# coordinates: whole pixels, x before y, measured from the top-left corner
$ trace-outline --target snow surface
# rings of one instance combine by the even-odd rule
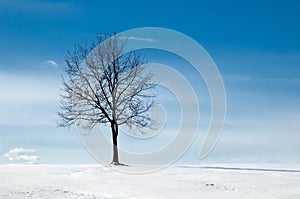
[[[275,198],[300,198],[300,165],[253,165],[214,165],[197,167],[181,166],[172,166],[159,171],[146,174],[131,174],[119,172],[113,168],[107,167],[100,165],[0,165],[0,198],[18,199],[19,198],[76,198],[83,199],[102,198],[106,199],[117,198],[121,199],[126,198],[193,198]],[[136,166],[129,166],[134,170]]]

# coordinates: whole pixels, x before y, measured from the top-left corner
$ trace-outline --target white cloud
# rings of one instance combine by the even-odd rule
[[[29,149],[19,148],[15,148],[13,149],[12,149],[8,152],[11,154],[26,153],[33,153],[37,151],[34,149]]]
[[[53,66],[54,67],[58,67],[58,65],[55,61],[51,60],[47,60],[43,62],[44,65]]]
[[[151,42],[155,42],[155,39],[150,38],[146,38],[133,36],[128,36],[126,37],[119,37],[122,39],[133,40],[140,41]]]
[[[36,162],[39,160],[39,156],[34,154],[37,151],[34,149],[16,148],[9,150],[8,152],[3,155],[3,157],[7,159],[9,162],[18,163],[27,163],[31,164]]]

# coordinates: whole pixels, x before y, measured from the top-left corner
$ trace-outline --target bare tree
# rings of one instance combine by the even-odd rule
[[[153,122],[150,116],[149,111],[153,104],[154,93],[152,92],[155,85],[152,80],[152,73],[145,70],[145,65],[140,55],[131,52],[123,55],[124,46],[127,45],[123,38],[121,39],[114,34],[106,40],[99,37],[95,43],[82,45],[76,44],[73,52],[68,52],[65,59],[66,63],[64,70],[65,74],[63,80],[60,109],[58,113],[60,119],[58,123],[58,127],[68,127],[74,124],[84,124],[85,128],[92,128],[98,124],[109,124],[111,128],[112,139],[113,143],[113,155],[112,164],[119,164],[118,149],[118,141],[119,125],[126,125],[130,127],[137,127],[141,129],[152,126]]]

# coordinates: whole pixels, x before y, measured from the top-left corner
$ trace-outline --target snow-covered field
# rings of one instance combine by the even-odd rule
[[[219,165],[195,167],[179,166],[172,166],[154,173],[136,175],[123,173],[119,172],[114,169],[100,165],[0,165],[0,198],[11,198],[15,199],[22,198],[80,198],[170,198],[265,198],[300,198],[300,165]],[[131,169],[135,169],[133,165]]]

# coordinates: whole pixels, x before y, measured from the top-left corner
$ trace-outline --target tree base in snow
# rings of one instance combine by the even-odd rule
[[[128,166],[128,165],[120,163],[121,162],[111,162],[110,165],[115,166]]]

